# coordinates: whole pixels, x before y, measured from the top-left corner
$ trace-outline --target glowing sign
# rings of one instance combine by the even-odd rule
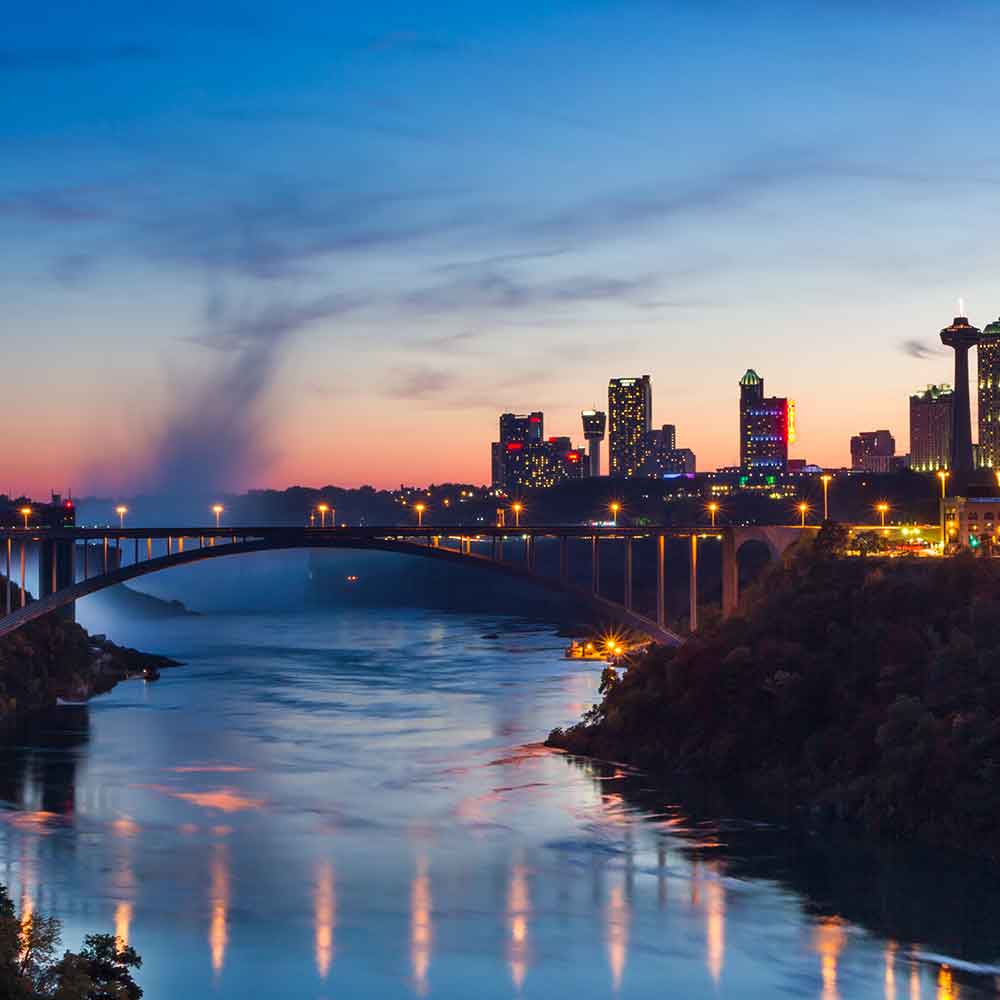
[[[506,444],[506,448],[507,452],[520,450],[523,448],[523,444],[520,442],[510,442]]]
[[[787,402],[786,427],[786,439],[788,444],[795,443],[797,437],[796,428],[796,405],[794,400],[788,398]]]

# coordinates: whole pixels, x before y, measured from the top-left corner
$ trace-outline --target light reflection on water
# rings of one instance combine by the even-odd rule
[[[548,996],[557,992],[597,998],[669,995],[692,997],[804,996],[827,1000],[978,997],[994,995],[992,976],[912,959],[915,941],[935,943],[931,914],[917,915],[917,934],[885,936],[842,913],[854,897],[812,898],[807,882],[773,861],[784,855],[771,841],[743,849],[739,829],[697,819],[621,768],[574,762],[532,744],[596,699],[597,672],[561,659],[562,641],[549,629],[498,618],[448,616],[427,612],[319,611],[301,615],[189,619],[116,631],[116,639],[185,657],[189,664],[154,685],[126,684],[76,716],[60,716],[59,731],[9,753],[0,768],[6,811],[0,813],[0,874],[24,913],[54,913],[65,921],[67,947],[86,931],[109,930],[141,951],[146,995],[463,997]],[[975,961],[996,960],[984,944]]]

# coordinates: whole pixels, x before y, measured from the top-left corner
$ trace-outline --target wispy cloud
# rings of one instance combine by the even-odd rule
[[[910,357],[922,360],[929,359],[939,359],[947,355],[947,350],[942,347],[938,346],[929,345],[925,342],[914,339],[909,339],[901,342],[899,346],[901,351]]]

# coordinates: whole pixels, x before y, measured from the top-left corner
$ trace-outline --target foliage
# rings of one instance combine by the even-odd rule
[[[677,649],[659,648],[630,666],[617,684],[604,685],[603,699],[578,726],[551,734],[550,743],[576,753],[620,761],[663,772],[692,774],[720,783],[736,782],[774,805],[803,804],[837,816],[856,818],[880,833],[958,844],[979,851],[1000,854],[1000,568],[990,560],[961,557],[943,560],[840,559],[844,540],[825,527],[812,548],[787,566],[775,566],[750,595],[745,616],[719,623]]]
[[[79,953],[66,952],[56,961],[62,926],[57,919],[34,914],[19,919],[5,887],[0,886],[0,997],[22,1000],[140,1000],[144,992],[133,980],[131,972],[141,966],[141,959],[134,949],[108,934],[88,935]]]

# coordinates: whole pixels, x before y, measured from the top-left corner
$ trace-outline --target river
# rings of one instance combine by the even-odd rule
[[[887,859],[858,848],[832,850],[762,824],[694,814],[641,776],[575,762],[537,746],[549,729],[574,719],[598,697],[595,666],[566,662],[556,628],[517,616],[398,607],[285,607],[247,613],[235,605],[196,617],[102,622],[113,638],[185,660],[156,683],[128,682],[84,709],[67,708],[1,757],[0,874],[18,903],[62,918],[66,946],[76,946],[85,931],[114,928],[145,960],[138,977],[150,999],[183,997],[326,998],[361,997],[796,997],[922,1000],[996,995],[996,877],[955,859]]]

